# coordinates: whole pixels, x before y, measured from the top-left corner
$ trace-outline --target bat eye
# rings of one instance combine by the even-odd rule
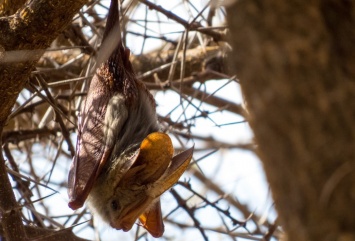
[[[119,207],[118,202],[115,200],[114,199],[111,203],[111,208],[115,211],[117,211]]]

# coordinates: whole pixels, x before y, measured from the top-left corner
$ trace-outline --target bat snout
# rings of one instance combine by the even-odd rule
[[[124,230],[122,231],[126,232],[132,229],[133,226],[135,222],[136,221],[131,219],[127,220],[127,219],[125,220],[111,221],[110,224],[111,227],[118,230]]]
[[[115,218],[112,217],[111,221],[110,222],[110,226],[118,230],[122,230],[126,232],[130,230],[133,226],[135,222],[144,211],[152,200],[145,198],[141,198],[144,200],[139,200],[139,202],[133,203],[133,205],[128,206],[119,216],[115,216]]]

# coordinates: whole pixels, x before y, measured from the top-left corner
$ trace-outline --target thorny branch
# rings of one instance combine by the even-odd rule
[[[194,213],[196,209],[193,207],[188,207],[187,204],[186,200],[183,199],[175,190],[176,189],[171,189],[171,192],[178,204],[178,206],[185,210],[193,221],[194,223],[194,227],[197,228],[203,237],[205,241],[209,240],[206,234],[205,231],[201,226],[200,221],[195,217],[195,213]]]

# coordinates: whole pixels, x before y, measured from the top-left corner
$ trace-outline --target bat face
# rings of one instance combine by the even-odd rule
[[[156,132],[147,136],[141,143],[138,154],[135,161],[117,183],[113,186],[108,184],[114,182],[109,177],[119,176],[121,169],[116,170],[113,168],[108,175],[108,179],[103,180],[98,180],[89,196],[89,205],[107,222],[115,229],[126,231],[130,230],[138,218],[141,222],[144,228],[154,237],[159,237],[163,234],[164,228],[162,220],[159,196],[174,185],[179,178],[189,165],[192,157],[193,147],[173,157],[173,150],[171,140],[167,134]],[[122,157],[115,160],[118,162],[122,161]]]

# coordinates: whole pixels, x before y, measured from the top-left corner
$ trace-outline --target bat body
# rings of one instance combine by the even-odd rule
[[[79,118],[78,131],[77,150],[69,174],[69,206],[73,209],[80,208],[87,199],[90,208],[114,228],[129,231],[138,218],[146,229],[155,237],[160,237],[164,231],[159,196],[174,185],[190,163],[192,157],[193,147],[173,157],[174,150],[169,136],[159,132],[154,99],[143,83],[136,79],[132,66],[129,60],[129,50],[124,48],[120,40],[118,40],[117,46],[107,60],[97,70],[91,82],[87,97]],[[109,35],[110,31],[119,31],[117,0],[112,0],[103,40]]]

